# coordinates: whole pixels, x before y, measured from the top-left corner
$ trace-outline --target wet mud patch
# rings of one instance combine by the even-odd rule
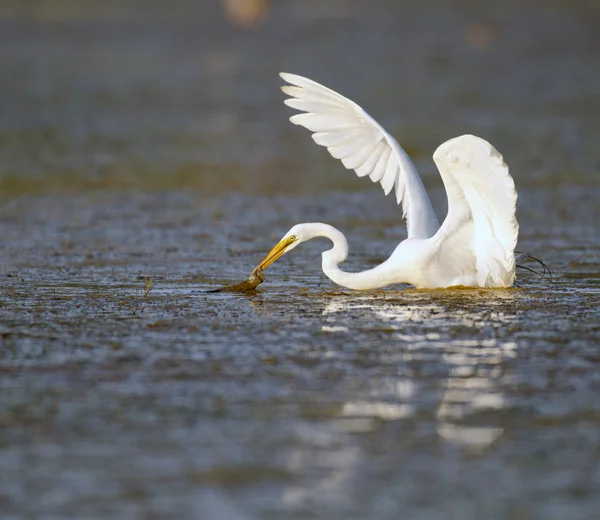
[[[237,215],[235,210],[253,206],[239,201],[217,218],[199,209],[196,195],[168,195],[108,195],[97,201],[80,195],[69,202],[75,213],[45,198],[23,199],[3,210],[1,228],[4,239],[0,294],[1,458],[12,478],[0,478],[12,512],[21,509],[32,486],[49,498],[62,489],[72,489],[50,507],[64,515],[109,500],[109,511],[123,511],[127,503],[147,508],[150,491],[166,482],[188,502],[197,493],[223,508],[245,504],[259,512],[276,506],[284,515],[319,507],[365,511],[403,485],[422,498],[435,486],[450,491],[460,484],[473,491],[482,472],[497,479],[490,500],[521,499],[536,491],[540,477],[560,472],[579,484],[587,505],[595,507],[591,484],[578,481],[597,449],[599,371],[597,349],[599,293],[594,275],[600,253],[592,240],[593,230],[585,226],[571,229],[572,251],[585,250],[585,261],[574,261],[545,236],[525,235],[531,249],[542,252],[554,271],[552,284],[525,272],[518,288],[507,290],[453,289],[428,291],[399,287],[361,293],[338,289],[323,276],[318,266],[323,243],[307,244],[273,266],[266,281],[252,294],[206,293],[207,289],[242,278],[288,227],[257,212]],[[370,264],[373,252],[389,249],[389,237],[377,233],[377,220],[357,230],[362,242],[350,260],[352,268]],[[571,488],[550,479],[544,487],[567,500]],[[284,205],[307,209],[307,221],[315,217],[305,199],[289,197]],[[513,487],[514,471],[531,476],[529,483]],[[355,492],[370,497],[367,504],[352,497]],[[245,221],[240,242],[239,219]]]

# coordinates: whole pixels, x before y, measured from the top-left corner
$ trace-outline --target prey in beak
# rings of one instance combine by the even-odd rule
[[[235,285],[227,286],[216,289],[210,290],[207,292],[232,292],[245,293],[255,291],[256,287],[264,281],[264,270],[283,255],[297,240],[295,234],[282,239],[268,254],[252,272],[245,281]]]

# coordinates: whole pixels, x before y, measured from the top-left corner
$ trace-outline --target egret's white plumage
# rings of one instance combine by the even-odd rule
[[[292,116],[289,120],[294,124],[303,126],[315,133],[311,136],[316,143],[327,148],[333,157],[341,160],[347,169],[353,169],[359,177],[369,176],[373,182],[379,182],[387,196],[394,188],[398,204],[402,204],[403,214],[407,219],[408,238],[429,238],[436,232],[439,226],[430,201],[415,167],[410,158],[393,137],[389,134],[368,114],[359,105],[337,93],[309,79],[297,75],[282,73],[281,77],[293,86],[283,86],[282,91],[291,96],[284,104],[306,113]]]
[[[320,223],[298,224],[291,229],[261,264],[262,269],[304,241],[320,236],[331,239],[335,247],[323,253],[322,267],[326,275],[339,285],[353,289],[370,289],[396,283],[408,283],[420,288],[436,288],[460,285],[479,287],[511,287],[515,278],[515,248],[519,231],[515,213],[517,195],[513,180],[499,152],[485,140],[471,135],[465,135],[447,141],[436,150],[433,157],[442,177],[448,198],[448,214],[440,228],[427,194],[414,165],[404,150],[382,127],[357,104],[330,89],[304,77],[282,73],[281,77],[292,86],[281,87],[291,98],[284,100],[287,105],[303,112],[290,117],[290,122],[309,128],[316,143],[326,147],[332,156],[341,160],[345,167],[382,185],[386,195],[393,190],[407,220],[408,238],[399,244],[390,257],[377,267],[358,273],[349,273],[341,270],[338,265],[346,259],[348,251],[347,241],[341,232],[329,225]]]

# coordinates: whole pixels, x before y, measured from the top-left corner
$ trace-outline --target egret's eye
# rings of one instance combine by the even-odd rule
[[[294,241],[298,238],[294,235],[291,235],[289,238],[293,241]]]

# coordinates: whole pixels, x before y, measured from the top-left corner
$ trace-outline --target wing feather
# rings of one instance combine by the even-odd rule
[[[386,147],[378,158],[375,166],[370,176],[373,182],[379,182],[382,180],[386,170],[388,161],[392,154],[392,150],[388,147]]]
[[[344,158],[342,158],[342,162],[347,169],[351,169],[356,170],[364,165],[366,161],[372,153],[377,146],[377,142],[372,141],[365,144],[361,146],[357,144],[356,150]]]
[[[308,90],[301,85],[297,86],[290,86],[286,85],[281,87],[282,91],[292,97],[309,101],[313,101],[335,106],[345,107],[345,103],[336,96],[334,92],[327,88]],[[300,78],[300,76],[290,75],[292,74],[286,74],[291,80],[285,79],[281,73],[280,75],[282,78],[290,83],[293,77]]]
[[[316,143],[327,148],[332,156],[341,160],[346,168],[355,170],[359,177],[369,176],[373,182],[380,182],[387,196],[394,188],[397,202],[403,206],[403,215],[407,218],[408,238],[428,238],[434,235],[439,226],[429,199],[414,165],[406,153],[395,140],[368,114],[357,104],[334,91],[307,78],[282,72],[280,76],[289,84],[282,87],[283,92],[291,97],[284,101],[289,106],[304,113],[293,115],[289,120],[294,124],[303,126],[314,133],[312,137]]]
[[[325,147],[332,147],[341,146],[353,140],[360,140],[364,133],[363,129],[359,128],[358,129],[340,130],[332,133],[330,132],[319,132],[312,134],[313,140],[318,144]]]
[[[292,108],[306,112],[317,113],[321,113],[325,111],[329,113],[345,113],[344,107],[333,105],[332,104],[322,100],[309,101],[304,99],[292,98],[284,100],[284,104]]]
[[[361,139],[354,139],[340,146],[332,147],[328,147],[328,150],[333,157],[342,160],[347,169],[354,169],[362,165],[368,157],[377,143],[371,140]],[[358,155],[364,155],[364,159],[355,166],[346,165],[346,160]]]
[[[433,239],[441,241],[443,245],[454,249],[466,247],[472,250],[475,257],[476,276],[478,285],[482,287],[509,287],[513,284],[515,276],[515,262],[514,251],[517,241],[519,228],[515,213],[517,196],[515,185],[501,154],[487,141],[471,135],[465,135],[450,140],[440,146],[433,155],[442,177],[448,195],[448,215]]]
[[[376,182],[380,179],[374,179],[372,173],[381,155],[387,146],[387,143],[384,141],[379,141],[365,161],[360,167],[355,170],[356,174],[360,177],[365,177],[363,176],[369,175],[374,182]]]
[[[397,179],[399,171],[398,170],[398,165],[393,154],[390,154],[384,175],[381,181],[380,181],[386,196],[390,193]]]
[[[339,113],[335,112],[324,114],[318,114],[310,113],[298,114],[290,117],[290,121],[294,124],[303,126],[308,129],[314,132],[329,132],[341,129],[355,129],[360,128],[360,123],[347,117],[345,113]]]

